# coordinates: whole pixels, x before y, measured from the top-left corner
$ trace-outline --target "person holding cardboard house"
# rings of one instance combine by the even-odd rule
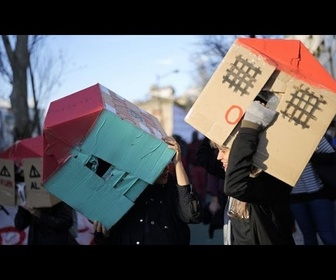
[[[14,222],[15,226],[18,230],[24,230],[29,226],[28,235],[28,240],[27,245],[79,245],[71,232],[71,229],[73,225],[73,209],[63,201],[62,201],[50,207],[45,207],[37,208],[29,207],[29,205],[22,206],[18,206],[18,210],[15,216]]]
[[[14,222],[15,227],[19,230],[24,230],[29,226],[28,235],[28,240],[27,245],[79,245],[71,232],[71,230],[74,224],[74,209],[61,200],[60,202],[50,207],[39,207],[41,208],[30,207],[28,204],[20,205],[15,215]],[[24,182],[24,178],[23,171],[17,167],[15,177],[16,182]]]
[[[194,224],[201,223],[203,212],[198,196],[194,193],[182,161],[180,144],[172,137],[164,137],[163,140],[168,144],[170,148],[176,151],[173,161],[175,168],[175,175],[171,175],[168,165],[162,172],[153,185],[148,185],[136,200],[134,204],[126,214],[115,224],[110,229],[106,229],[102,223],[98,221],[93,222],[95,231],[94,236],[95,245],[105,245],[109,244],[118,245],[189,245],[191,236],[189,223]]]
[[[267,108],[258,101],[253,101],[247,109],[243,118],[238,132],[230,149],[205,138],[196,155],[198,162],[212,174],[225,179],[224,184],[224,193],[228,196],[228,200],[224,214],[224,245],[295,245],[292,233],[293,219],[290,209],[290,194],[292,187],[284,182],[254,166],[253,161],[253,156],[257,149],[259,141],[259,134],[270,126],[277,116],[277,112]],[[218,149],[217,157],[213,152],[214,147]]]

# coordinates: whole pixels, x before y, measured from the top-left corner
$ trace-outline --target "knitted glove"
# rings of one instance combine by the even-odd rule
[[[255,123],[261,126],[265,129],[275,118],[277,116],[278,112],[275,111],[268,108],[267,108],[259,102],[257,101],[253,101],[247,109],[245,113],[244,120],[249,121],[253,123]]]

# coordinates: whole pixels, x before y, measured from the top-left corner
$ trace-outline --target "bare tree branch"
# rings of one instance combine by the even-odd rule
[[[46,40],[47,36],[37,35],[2,35],[2,48],[0,43],[0,76],[9,81],[12,86],[11,92],[9,96],[14,117],[15,123],[13,134],[14,141],[26,138],[31,137],[35,130],[39,136],[42,133],[41,128],[40,111],[39,107],[43,98],[43,94],[49,93],[49,98],[51,91],[61,77],[61,71],[53,71],[56,64],[58,69],[62,69],[59,65],[59,58],[55,62],[49,54],[45,58],[42,47]],[[33,102],[33,111],[28,106],[30,98]]]

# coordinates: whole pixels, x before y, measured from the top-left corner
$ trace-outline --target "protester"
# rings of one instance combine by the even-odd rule
[[[203,142],[196,156],[199,163],[208,170],[208,172],[221,178],[225,178],[224,187],[224,193],[228,196],[228,200],[224,214],[224,245],[295,245],[292,233],[292,227],[293,221],[289,203],[290,199],[291,186],[276,178],[253,165],[253,157],[257,149],[259,141],[259,134],[271,124],[277,115],[275,111],[268,109],[257,101],[255,101],[248,107],[242,122],[237,135],[230,149],[211,142],[206,138]],[[217,158],[213,155],[213,148],[219,148]]]
[[[14,219],[14,224],[17,230],[24,230],[29,226],[27,245],[79,245],[72,234],[71,230],[74,224],[74,209],[62,201],[50,207],[37,208],[31,207],[27,204],[18,207],[18,210]],[[16,174],[16,182],[23,182],[24,178],[22,174]]]
[[[62,201],[50,207],[37,208],[29,207],[29,205],[22,206],[18,206],[18,210],[15,216],[14,222],[15,226],[18,230],[24,230],[29,226],[28,235],[28,240],[27,245],[79,245],[70,230],[73,225],[73,209],[63,201]]]
[[[191,238],[190,229],[188,224],[197,224],[201,222],[203,212],[198,197],[194,194],[191,186],[181,158],[181,149],[179,145],[173,137],[162,138],[176,153],[173,159],[176,177],[171,174],[167,166],[156,180],[154,184],[147,186],[137,199],[134,204],[122,218],[108,230],[98,221],[93,221],[95,232],[95,244],[100,245],[108,244],[119,245],[189,245]]]
[[[304,245],[318,245],[319,243],[318,236],[324,245],[336,245],[336,210],[334,200],[334,195],[330,192],[316,172],[314,165],[315,162],[320,162],[320,164],[329,160],[335,151],[325,137],[322,137],[315,152],[303,171],[296,185],[291,192],[291,201],[290,205],[294,218],[302,233],[304,241]],[[335,173],[330,175],[335,177]],[[334,161],[334,166],[336,166]]]
[[[205,169],[201,166],[200,166],[196,160],[195,156],[200,144],[202,143],[202,139],[199,139],[198,133],[197,131],[193,131],[192,135],[192,139],[190,143],[188,143],[187,148],[186,160],[189,167],[187,171],[190,176],[191,182],[194,188],[199,195],[201,200],[202,205],[205,205],[206,200],[207,174],[207,173]]]

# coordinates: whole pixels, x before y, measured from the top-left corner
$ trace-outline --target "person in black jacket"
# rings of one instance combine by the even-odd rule
[[[73,225],[73,208],[66,204],[66,203],[62,201],[50,207],[36,208],[29,207],[28,205],[22,206],[18,206],[18,210],[15,216],[14,223],[15,227],[19,230],[24,230],[29,226],[28,235],[28,240],[27,245],[79,245],[72,235],[70,230]]]
[[[145,190],[139,195],[134,204],[124,216],[115,224],[110,229],[106,229],[102,223],[98,221],[93,222],[95,231],[94,236],[94,241],[96,245],[103,245],[107,244],[120,245],[189,245],[191,240],[189,224],[196,224],[201,222],[203,211],[197,194],[193,193],[190,183],[181,158],[181,150],[179,145],[173,137],[167,137],[163,139],[170,147],[176,151],[173,161],[175,168],[174,177],[169,170],[169,166],[166,167],[162,173],[156,180],[154,184],[147,186]]]
[[[24,230],[29,226],[27,245],[79,245],[72,233],[74,227],[77,227],[77,220],[74,219],[77,214],[74,209],[64,202],[62,201],[50,207],[44,207],[38,208],[32,207],[26,203],[18,207],[18,210],[14,218],[14,226],[19,230]],[[15,174],[15,183],[24,183],[23,169],[15,166],[16,169]]]
[[[295,245],[292,233],[293,220],[290,208],[290,194],[292,187],[282,181],[255,167],[252,160],[257,148],[259,141],[259,134],[270,125],[276,116],[276,112],[265,107],[256,100],[248,107],[237,134],[230,149],[214,143],[208,139],[204,139],[196,155],[198,162],[212,174],[221,178],[225,178],[224,187],[224,193],[228,196],[228,200],[224,214],[224,245]],[[217,148],[219,151],[216,158],[213,154],[213,148]]]

